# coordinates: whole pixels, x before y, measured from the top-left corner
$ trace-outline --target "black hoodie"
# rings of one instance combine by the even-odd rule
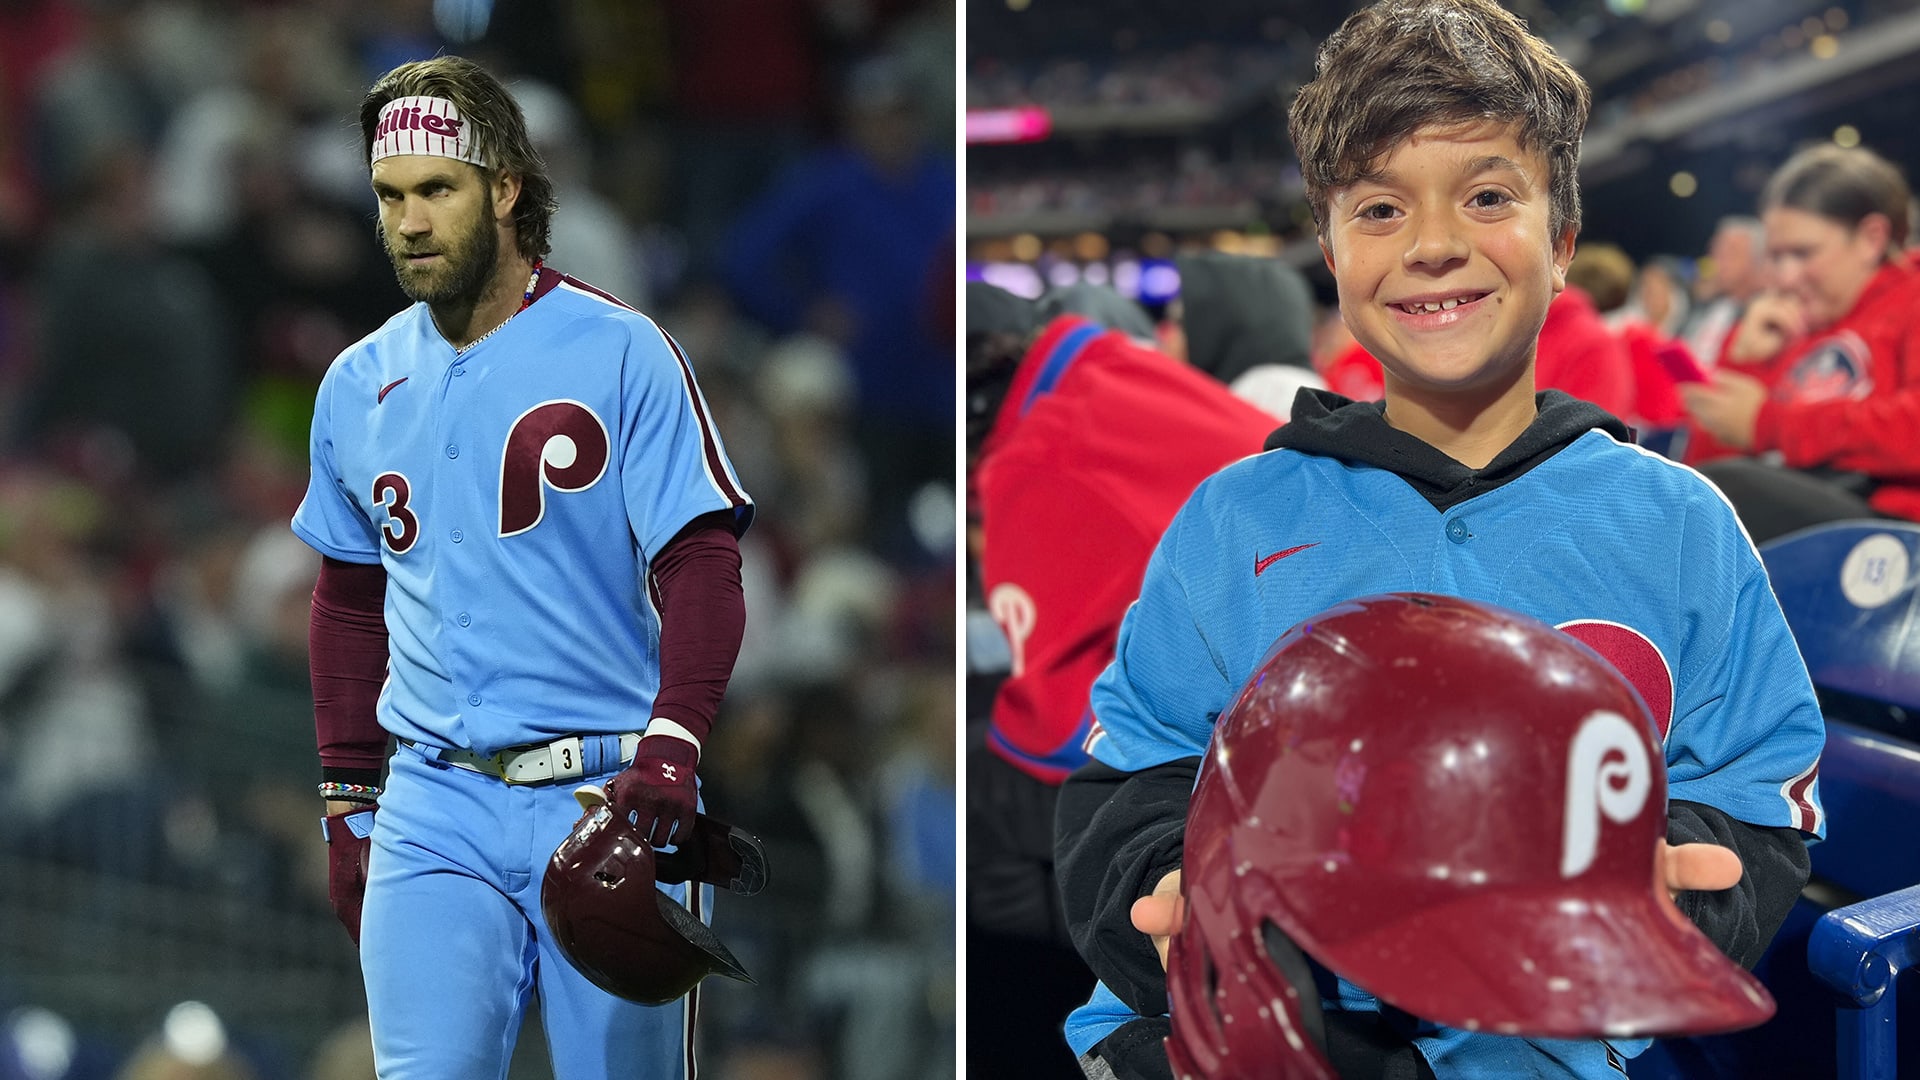
[[[1063,785],[1056,815],[1057,874],[1072,938],[1091,968],[1124,1003],[1144,1017],[1166,1012],[1166,978],[1148,938],[1131,927],[1130,906],[1181,864],[1186,811],[1201,759],[1193,757],[1130,774],[1093,761],[1076,772]],[[1305,389],[1296,397],[1291,422],[1269,435],[1265,449],[1287,449],[1393,472],[1441,511],[1521,477],[1596,427],[1623,441],[1630,437],[1628,427],[1605,411],[1555,390],[1538,393],[1535,420],[1482,470],[1471,469],[1418,438],[1388,426],[1383,402],[1355,402],[1331,392]],[[1714,842],[1735,850],[1747,870],[1739,885],[1722,892],[1682,892],[1678,905],[1725,954],[1749,969],[1758,961],[1808,879],[1810,863],[1803,838],[1795,829],[1754,827],[1703,804],[1675,800],[1669,804],[1669,843]]]

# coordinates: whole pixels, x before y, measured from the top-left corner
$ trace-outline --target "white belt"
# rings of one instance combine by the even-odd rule
[[[482,755],[467,749],[438,750],[409,743],[450,765],[496,777],[510,784],[533,784],[584,778],[585,773],[582,752],[583,737],[572,736],[539,745],[510,748],[491,755]],[[601,773],[631,761],[642,737],[640,733],[630,732],[619,735],[619,761],[601,763]]]

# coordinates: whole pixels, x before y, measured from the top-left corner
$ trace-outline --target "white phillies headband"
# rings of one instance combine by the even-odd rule
[[[394,155],[422,155],[452,158],[485,168],[490,166],[479,154],[470,135],[468,122],[450,100],[438,97],[414,96],[392,100],[381,109],[369,164]]]

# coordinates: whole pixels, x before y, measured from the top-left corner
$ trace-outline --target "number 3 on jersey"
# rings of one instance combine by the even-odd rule
[[[418,519],[409,507],[412,489],[407,477],[397,472],[386,472],[374,480],[372,495],[375,505],[385,505],[387,512],[387,521],[381,529],[385,544],[396,555],[403,554],[413,546],[419,535]]]
[[[499,536],[503,538],[531,531],[545,516],[547,487],[562,492],[587,491],[604,476],[611,457],[610,439],[603,421],[586,405],[573,400],[551,400],[532,407],[515,419],[504,443],[499,479]],[[387,521],[381,528],[385,545],[396,555],[407,553],[419,536],[420,521],[409,505],[414,491],[409,481],[400,472],[385,472],[373,481],[373,504],[386,507]]]

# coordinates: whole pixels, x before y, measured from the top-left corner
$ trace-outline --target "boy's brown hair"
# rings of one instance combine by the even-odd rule
[[[519,176],[522,186],[513,214],[518,251],[529,259],[542,259],[550,252],[551,218],[557,208],[552,182],[529,136],[520,106],[499,81],[478,64],[463,57],[449,55],[403,64],[384,75],[370,88],[362,102],[359,119],[363,137],[363,160],[370,160],[382,107],[394,100],[417,95],[449,99],[470,123],[469,132],[475,149],[492,167],[478,167],[490,185],[501,171]]]
[[[1316,57],[1316,77],[1300,90],[1289,111],[1289,132],[1298,156],[1317,228],[1323,240],[1328,234],[1328,203],[1332,191],[1357,181],[1385,154],[1425,125],[1487,120],[1518,123],[1517,140],[1524,149],[1542,154],[1549,166],[1550,228],[1556,241],[1567,230],[1579,231],[1580,207],[1577,173],[1580,143],[1592,100],[1586,82],[1520,19],[1490,0],[1382,0],[1353,14],[1323,42]]]

